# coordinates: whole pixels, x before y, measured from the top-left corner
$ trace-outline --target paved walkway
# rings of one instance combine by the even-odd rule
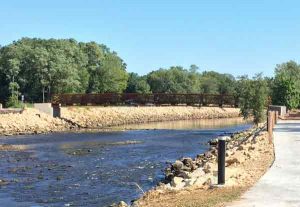
[[[275,157],[275,162],[269,171],[260,179],[258,183],[242,196],[241,200],[229,205],[231,207],[278,207],[276,206],[285,207],[300,207],[300,120],[290,120],[288,121],[280,121],[276,126],[274,133]]]

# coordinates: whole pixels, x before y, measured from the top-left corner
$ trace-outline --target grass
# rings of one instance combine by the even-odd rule
[[[225,206],[225,204],[233,201],[238,199],[247,189],[247,187],[225,187],[223,188],[217,188],[205,190],[206,189],[196,189],[188,191],[182,192],[171,192],[167,194],[160,195],[153,199],[150,198],[151,202],[147,203],[147,198],[145,199],[146,203],[140,206],[147,207],[204,207],[220,207]]]
[[[179,205],[178,207],[207,207],[224,206],[225,203],[231,202],[238,199],[245,191],[245,188],[227,188],[229,189],[223,188],[225,189],[216,189],[208,191],[206,196],[201,195],[202,199],[197,199],[196,195],[194,200],[190,200],[184,201],[184,203]]]

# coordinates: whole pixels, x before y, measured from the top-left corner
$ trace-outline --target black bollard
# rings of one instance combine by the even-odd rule
[[[218,142],[218,184],[221,185],[225,184],[225,162],[226,146],[226,141],[223,139],[219,139]]]

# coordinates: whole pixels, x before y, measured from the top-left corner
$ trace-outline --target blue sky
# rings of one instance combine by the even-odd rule
[[[299,61],[300,55],[300,2],[295,1],[263,0],[171,0],[83,0],[51,0],[46,1],[36,0],[1,0],[0,13],[0,45],[5,45],[23,37],[58,38],[74,38],[79,41],[94,41],[105,44],[120,55],[128,65],[128,71],[144,74],[161,67],[165,68],[174,65],[188,67],[192,64],[199,65],[200,71],[207,70],[213,70],[223,73],[230,73],[236,76],[244,74],[252,75],[262,71],[265,75],[272,76],[276,64],[291,60]]]

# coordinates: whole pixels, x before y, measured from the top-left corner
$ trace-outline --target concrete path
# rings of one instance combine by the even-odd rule
[[[274,130],[275,160],[274,164],[268,172],[260,179],[258,183],[242,196],[241,200],[227,206],[234,207],[278,207],[276,206],[285,207],[300,207],[300,120],[289,120],[287,121],[279,121]]]

